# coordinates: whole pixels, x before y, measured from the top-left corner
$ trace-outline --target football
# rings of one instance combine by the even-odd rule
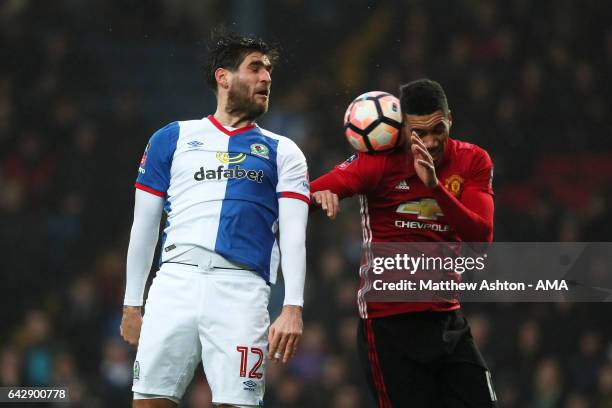
[[[401,143],[400,133],[402,118],[399,99],[389,93],[378,91],[371,91],[358,96],[347,108],[344,119],[345,136],[354,149],[364,152],[378,152],[391,150]]]

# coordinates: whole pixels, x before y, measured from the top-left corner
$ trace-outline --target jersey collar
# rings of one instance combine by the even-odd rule
[[[254,123],[243,127],[232,130],[231,131],[227,129],[212,115],[208,115],[207,118],[215,127],[224,133],[229,136],[232,136],[243,133],[256,127]]]

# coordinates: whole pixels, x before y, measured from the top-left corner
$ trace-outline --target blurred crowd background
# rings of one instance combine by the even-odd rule
[[[570,1],[441,1],[203,0],[52,1],[4,0],[0,3],[0,234],[2,257],[0,295],[0,385],[70,385],[74,407],[130,406],[133,350],[118,337],[125,278],[125,259],[133,208],[133,185],[140,157],[151,133],[173,120],[200,118],[214,111],[214,95],[205,87],[202,73],[203,43],[212,27],[220,22],[237,31],[257,34],[282,45],[282,60],[274,71],[270,111],[259,125],[294,139],[308,157],[311,177],[316,178],[351,154],[340,127],[345,107],[357,94],[374,89],[396,93],[399,84],[424,76],[438,80],[446,89],[454,119],[451,136],[479,144],[490,152],[495,164],[496,241],[610,241],[612,194],[612,35],[610,2],[594,0]],[[612,408],[612,324],[610,304],[465,304],[473,333],[492,370],[501,408]],[[304,335],[299,354],[287,367],[269,364],[266,400],[269,407],[372,407],[355,353],[357,267],[361,235],[356,200],[348,200],[339,219],[331,223],[320,214],[311,215],[308,246],[309,261]],[[209,395],[200,369],[181,407],[207,407]],[[271,313],[276,316],[282,303],[282,283],[273,290]]]

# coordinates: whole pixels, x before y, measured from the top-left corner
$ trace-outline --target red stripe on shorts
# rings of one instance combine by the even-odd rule
[[[375,386],[377,393],[379,408],[392,408],[392,406],[388,396],[381,369],[380,368],[376,346],[374,333],[372,327],[372,319],[365,319],[366,335],[368,343],[368,356],[370,363]]]

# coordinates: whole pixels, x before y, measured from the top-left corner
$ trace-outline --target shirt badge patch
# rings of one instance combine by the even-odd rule
[[[449,176],[445,181],[445,188],[450,192],[456,197],[460,195],[462,191],[464,180],[463,178],[456,174]]]
[[[140,365],[138,361],[136,360],[133,367],[133,379],[135,380],[139,380],[140,374]]]
[[[350,165],[358,156],[355,152],[351,156],[338,166],[338,168],[343,169],[344,169]]]
[[[138,172],[144,174],[145,172],[145,166],[147,158],[149,147],[150,149],[150,143],[148,143],[146,147],[140,162]]]
[[[266,145],[257,143],[250,146],[250,150],[251,154],[267,159],[269,159],[269,149]]]

